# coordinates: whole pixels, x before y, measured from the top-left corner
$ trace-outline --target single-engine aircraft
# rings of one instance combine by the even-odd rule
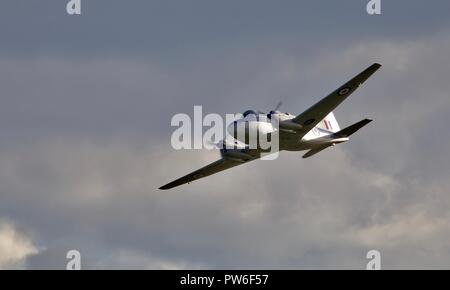
[[[276,108],[268,113],[265,121],[260,121],[253,116],[261,113],[251,110],[244,112],[242,119],[236,121],[228,126],[227,130],[236,140],[235,144],[245,144],[231,149],[227,146],[222,146],[220,150],[221,159],[167,184],[159,188],[163,190],[170,189],[219,172],[247,162],[261,158],[262,149],[251,148],[245,143],[248,138],[249,130],[256,130],[261,134],[276,133],[279,141],[279,151],[299,151],[308,150],[302,158],[308,158],[331,146],[348,141],[349,137],[372,120],[366,119],[360,121],[343,129],[340,128],[332,111],[340,104],[374,73],[382,66],[378,63],[374,63],[366,69],[330,94],[299,115],[295,116],[289,113],[283,113],[278,110],[281,104],[280,102]],[[278,129],[273,128],[272,123],[267,120],[277,120]],[[247,130],[242,134],[238,134],[240,130]],[[242,135],[245,139],[238,139]]]

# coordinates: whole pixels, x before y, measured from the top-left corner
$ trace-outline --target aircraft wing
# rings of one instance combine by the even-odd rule
[[[374,63],[362,72],[346,83],[311,107],[307,110],[293,119],[292,121],[304,127],[299,131],[305,134],[308,132],[321,121],[351,94],[364,82],[376,71],[382,66],[378,63]]]
[[[193,172],[171,182],[165,185],[160,187],[159,189],[165,190],[173,188],[186,183],[189,183],[198,179],[214,174],[219,172],[256,159],[257,158],[246,161],[238,161],[226,158],[222,158]]]

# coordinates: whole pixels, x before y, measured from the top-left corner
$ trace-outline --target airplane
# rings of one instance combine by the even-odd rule
[[[378,63],[374,63],[349,81],[296,117],[289,113],[278,112],[281,102],[267,114],[267,119],[263,121],[253,117],[259,113],[253,110],[248,110],[243,113],[243,118],[234,122],[227,127],[227,131],[235,138],[235,143],[237,147],[229,149],[228,145],[220,148],[221,159],[214,162],[160,187],[161,190],[167,190],[208,176],[219,172],[260,158],[263,151],[259,148],[251,148],[244,142],[248,140],[249,127],[267,134],[271,133],[279,139],[279,151],[300,151],[309,150],[301,157],[308,158],[331,146],[348,141],[351,135],[373,120],[365,119],[341,130],[333,113],[334,109],[340,104],[382,66]],[[278,122],[278,130],[268,121],[273,119]],[[243,134],[238,134],[240,130],[248,130]],[[250,121],[257,126],[249,126]]]

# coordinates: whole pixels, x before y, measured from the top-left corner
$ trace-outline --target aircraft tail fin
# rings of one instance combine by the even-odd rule
[[[364,120],[358,122],[345,128],[334,133],[333,136],[337,138],[343,138],[348,137],[353,134],[366,125],[372,121],[372,120],[368,119],[364,119]],[[313,148],[303,155],[303,158],[307,158],[312,156],[316,154],[329,147],[335,145],[332,143],[327,143]]]
[[[336,136],[339,137],[348,137],[356,132],[364,126],[371,122],[373,120],[367,119],[363,119],[365,120],[360,121],[341,130],[335,133]]]
[[[338,132],[340,129],[339,125],[333,113],[334,112],[330,112],[321,122],[317,124],[317,127],[333,132]]]

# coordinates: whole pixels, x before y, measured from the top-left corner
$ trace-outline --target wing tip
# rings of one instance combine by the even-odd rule
[[[383,64],[377,63],[373,63],[369,68],[369,70],[371,70],[375,72],[376,71],[383,66],[381,65]]]
[[[174,186],[173,187],[171,183],[164,185],[158,188],[160,190],[167,190],[173,188]]]

